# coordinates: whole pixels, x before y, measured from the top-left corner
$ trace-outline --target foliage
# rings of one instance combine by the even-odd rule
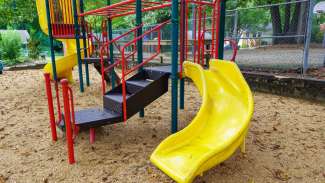
[[[0,19],[0,28],[4,29],[8,28],[19,29],[28,29],[30,25],[31,26],[38,22],[37,21],[37,17],[35,0],[0,0],[0,10],[1,14]]]
[[[27,48],[28,46],[28,56],[33,59],[38,59],[40,55],[41,50],[40,47],[40,42],[41,44],[40,40],[36,39],[32,36],[28,41]]]
[[[22,44],[21,39],[18,33],[14,31],[10,31],[6,33],[3,33],[2,35],[2,39],[0,43],[0,47],[2,51],[2,58],[7,62],[12,65],[13,64],[15,64],[19,62],[18,59],[20,55],[21,47]]]
[[[311,39],[312,39],[311,41],[315,43],[322,43],[322,42],[324,38],[324,32],[320,31],[320,25],[321,23],[325,23],[325,15],[321,15],[317,17],[314,17],[313,22],[314,22],[312,28],[312,32]]]

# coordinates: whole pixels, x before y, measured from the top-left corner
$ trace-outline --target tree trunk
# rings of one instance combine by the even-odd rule
[[[285,17],[284,24],[284,29],[283,31],[286,35],[288,33],[290,25],[291,13],[291,4],[286,4],[285,9],[285,15],[284,19]],[[286,0],[287,3],[291,2],[291,0]]]
[[[272,22],[273,34],[273,36],[280,36],[282,35],[281,18],[280,13],[279,6],[272,6],[270,9]],[[274,38],[273,40],[273,44],[279,44],[281,41],[282,40],[278,38]]]
[[[305,2],[301,3],[301,9],[300,7],[299,17],[297,25],[297,31],[296,31],[298,35],[305,35],[307,26],[308,9],[309,7],[308,2]],[[299,37],[298,39],[297,37],[297,43],[303,43],[304,41],[303,37]]]
[[[299,17],[300,12],[301,8],[301,3],[297,3],[295,7],[295,9],[292,20],[291,19],[290,30],[289,29],[290,33],[295,33],[297,32],[297,28]]]

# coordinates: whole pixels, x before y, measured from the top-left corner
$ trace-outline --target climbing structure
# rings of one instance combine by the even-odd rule
[[[94,127],[126,121],[139,111],[140,117],[144,116],[144,108],[152,102],[168,91],[168,79],[171,78],[172,90],[172,125],[171,130],[174,134],[177,130],[178,86],[178,80],[180,80],[180,108],[184,109],[184,80],[182,76],[183,70],[183,61],[191,59],[196,63],[206,66],[208,58],[222,58],[224,40],[223,36],[225,3],[221,0],[208,1],[194,0],[183,0],[179,2],[175,0],[128,0],[111,4],[110,0],[105,4],[100,4],[95,8],[88,10],[84,10],[84,0],[45,0],[49,35],[52,45],[52,62],[56,93],[54,101],[51,91],[50,75],[45,74],[52,133],[54,141],[56,137],[55,125],[66,130],[70,164],[74,162],[73,147],[73,141],[78,132],[79,128],[90,128],[90,141],[94,142],[95,136]],[[73,39],[75,43],[76,55],[78,66],[80,90],[84,92],[83,77],[83,64],[85,64],[86,84],[90,85],[88,65],[92,63],[101,74],[102,82],[103,107],[86,109],[78,111],[74,110],[72,91],[66,80],[61,80],[64,97],[60,98],[58,87],[58,79],[55,75],[57,66],[53,50],[53,39]],[[172,25],[171,36],[172,43],[171,47],[172,53],[171,66],[145,67],[148,63],[156,58],[161,52],[161,29],[168,24]],[[171,9],[171,19],[160,23],[143,32],[142,13],[157,10],[162,8]],[[116,18],[135,14],[135,26],[117,36],[113,37],[112,22]],[[156,42],[155,49],[149,54],[143,55],[143,40],[153,33],[157,36],[153,38]],[[194,12],[192,16],[192,34],[189,38],[189,15],[190,5]],[[207,23],[207,12],[211,12],[210,24]],[[208,40],[206,34],[212,35]],[[59,115],[56,121],[54,114]],[[60,115],[63,110],[64,118]],[[190,49],[194,50],[190,56]],[[112,81],[109,86],[107,81]],[[56,113],[54,107],[56,102]]]

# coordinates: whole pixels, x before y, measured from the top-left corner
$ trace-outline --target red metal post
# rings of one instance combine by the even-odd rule
[[[205,38],[206,26],[205,28],[206,24],[206,13],[205,9],[206,11],[205,7],[203,10],[204,14],[203,19],[203,29],[202,33],[203,31],[202,42],[202,58],[201,65],[204,65],[205,57],[204,58],[205,52]]]
[[[215,42],[214,44],[215,40],[215,25],[216,21],[215,23],[216,19],[216,6],[214,3],[213,7],[212,20],[212,29],[211,27],[212,32],[211,30],[212,35],[211,46],[211,50],[210,54],[213,58],[214,56],[214,50]]]
[[[231,46],[233,50],[233,54],[231,59],[229,60],[235,62],[235,60],[237,55],[237,51],[238,47],[237,46],[237,42],[231,39],[225,39],[225,41],[228,41]]]
[[[201,35],[202,19],[201,21],[202,17],[202,8],[200,5],[198,8],[198,44],[197,48],[198,46],[197,53],[198,51],[197,58],[197,63],[200,64],[201,62],[200,55],[201,57]]]
[[[197,19],[197,10],[195,7],[194,14],[194,24],[192,34],[195,34],[191,36],[193,36],[193,45],[194,49],[193,47],[194,52],[193,59],[194,59],[194,63],[196,63],[196,53],[197,47],[196,42],[197,44],[196,35],[197,35],[196,32],[196,23],[197,25],[196,21],[197,23],[196,17]]]
[[[185,0],[185,33],[186,31],[185,40],[185,48],[186,46],[185,53],[185,60],[187,60],[188,56],[188,50],[189,52],[188,47],[189,49],[188,43],[189,45],[188,40],[188,13],[189,15],[188,11],[189,11],[187,0]],[[182,70],[181,71],[182,73]]]
[[[44,75],[45,79],[46,92],[48,101],[48,106],[50,121],[50,125],[51,129],[52,139],[53,141],[57,141],[57,136],[55,120],[54,109],[53,104],[53,100],[51,86],[50,79],[50,75],[49,73],[45,73]]]
[[[180,62],[180,78],[182,78],[183,63],[185,56],[185,37],[184,33],[186,34],[188,33],[185,33],[184,25],[185,23],[185,0],[181,0],[181,4],[180,16],[180,58],[179,56]]]
[[[59,90],[58,83],[59,82],[55,81],[55,89],[56,95],[57,109],[58,119],[57,123],[59,123],[62,119],[61,106],[60,99]]]
[[[93,144],[95,141],[95,129],[94,128],[90,128],[90,137],[89,135],[90,144]]]
[[[104,78],[105,73],[104,62],[104,56],[105,44],[102,48],[101,46],[100,53],[100,58],[101,68],[101,72],[102,88],[102,94],[105,95],[106,89],[105,76]],[[108,60],[108,55],[107,58]]]
[[[74,153],[73,138],[72,132],[73,133],[71,125],[71,118],[69,96],[69,91],[68,80],[64,79],[62,80],[61,81],[63,95],[64,107],[65,126],[66,128],[66,136],[68,152],[68,156],[69,164],[71,164],[75,163]],[[73,110],[72,112],[74,112]]]

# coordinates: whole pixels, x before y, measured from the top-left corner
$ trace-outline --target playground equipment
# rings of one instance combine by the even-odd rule
[[[63,58],[55,60],[55,67],[52,67],[53,63],[48,63],[44,68],[44,72],[49,73],[50,73],[52,79],[54,79],[54,74],[56,74],[56,77],[61,78],[66,78],[71,82],[73,81],[72,76],[72,70],[75,65],[77,65],[76,45],[74,40],[62,39],[58,39],[63,42],[65,49],[65,55]],[[55,28],[56,26],[52,24],[54,29],[55,30],[49,32],[49,29],[48,24],[46,18],[47,18],[46,13],[46,2],[43,0],[37,0],[36,2],[38,13],[40,27],[41,27],[42,31],[51,37],[56,38],[69,38],[68,36],[64,37],[65,36],[59,36]],[[67,24],[70,23],[71,25],[71,19],[67,14],[66,17],[62,17]],[[56,17],[53,15],[50,22],[54,22]],[[65,6],[66,11],[68,11],[69,6]],[[51,14],[54,14],[53,10]],[[52,28],[52,26],[49,27]]]
[[[215,60],[211,60],[209,66],[209,70],[204,70],[200,65],[189,62],[184,62],[184,75],[192,80],[197,87],[202,97],[202,104],[198,113],[191,123],[184,129],[170,136],[161,143],[152,154],[150,160],[154,164],[171,177],[178,182],[190,182],[198,175],[227,159],[234,153],[236,149],[240,146],[242,152],[245,152],[245,138],[253,112],[253,98],[250,89],[236,64],[228,61]]]
[[[51,45],[51,58],[52,62],[45,65],[44,70],[45,73],[50,73],[51,79],[54,80],[65,78],[67,78],[69,82],[73,82],[72,73],[73,68],[78,65],[80,74],[81,73],[80,77],[82,77],[82,61],[85,65],[87,85],[89,85],[88,64],[93,62],[92,58],[87,58],[87,55],[91,55],[93,53],[96,42],[93,40],[102,41],[92,34],[91,30],[91,26],[84,21],[82,23],[84,24],[82,32],[76,35],[75,31],[76,32],[80,32],[79,30],[75,30],[75,21],[73,15],[73,6],[71,1],[63,0],[36,0],[36,2],[40,26],[43,32],[49,36]],[[64,49],[64,55],[62,58],[56,59],[55,58],[53,46],[53,40],[56,39],[62,42]],[[76,43],[75,38],[76,36],[84,42],[81,43]],[[110,82],[109,78],[105,72],[104,77],[106,81]],[[80,80],[80,83],[83,83],[83,80]],[[80,52],[80,50],[84,50],[84,52]],[[97,66],[96,69],[101,70]],[[104,74],[101,71],[100,74]]]
[[[44,32],[48,32],[51,44],[52,71],[44,74],[48,101],[50,121],[53,141],[57,140],[56,130],[57,126],[65,130],[68,149],[69,164],[75,163],[74,152],[74,143],[80,128],[90,129],[90,144],[95,141],[95,127],[127,121],[130,117],[137,113],[143,118],[145,107],[168,91],[168,79],[171,78],[172,108],[172,121],[171,130],[173,134],[177,131],[178,89],[178,81],[180,81],[180,108],[184,109],[184,75],[191,78],[198,87],[203,98],[202,108],[195,119],[188,127],[166,139],[157,149],[151,157],[152,162],[174,179],[181,182],[188,182],[198,175],[229,157],[240,145],[244,150],[244,140],[253,108],[253,100],[249,89],[238,69],[234,63],[212,59],[209,64],[205,61],[211,58],[223,59],[224,35],[225,1],[221,0],[207,1],[177,0],[126,0],[113,4],[108,0],[107,4],[84,12],[84,0],[37,0],[39,15],[44,15],[45,8],[47,20],[40,18],[40,23]],[[86,109],[75,111],[73,94],[67,79],[71,79],[71,68],[78,63],[80,90],[84,92],[82,64],[85,64],[86,81],[89,86],[88,64],[97,64],[102,77],[102,83],[103,107]],[[171,66],[144,67],[153,60],[161,53],[161,28],[172,23],[172,53]],[[171,7],[171,19],[161,23],[143,32],[142,13]],[[112,31],[112,22],[114,18],[126,16],[136,14],[135,20],[136,26],[128,31],[113,38]],[[68,43],[71,57],[67,56],[60,60],[55,59],[53,45],[53,38],[63,40]],[[150,55],[143,55],[143,40],[153,33],[157,36],[153,40],[158,44]],[[190,41],[187,35],[189,25],[188,20],[190,3],[195,8],[194,19],[194,38]],[[101,17],[99,32],[97,25],[87,21],[89,17]],[[212,13],[211,26],[207,27],[206,11]],[[234,41],[228,39],[234,50],[233,60],[235,60],[237,45]],[[55,98],[52,95],[51,72],[55,89]],[[108,78],[112,81],[119,80],[118,84],[111,82],[110,90],[107,83]],[[211,40],[206,40],[205,32],[210,32],[212,36]],[[189,47],[193,45],[194,53],[190,59]],[[178,21],[178,7],[180,3],[180,25]],[[120,81],[114,70],[120,69]],[[59,82],[62,86],[62,100],[59,91]],[[230,113],[235,107],[238,111],[237,115]],[[205,72],[202,68],[209,65],[210,69]],[[59,81],[58,74],[67,78]],[[193,58],[193,63],[183,62]],[[177,36],[180,32],[180,42]],[[180,58],[177,57],[180,50]],[[75,52],[71,49],[75,47]]]
[[[0,61],[0,74],[3,74],[3,64],[1,60]]]

